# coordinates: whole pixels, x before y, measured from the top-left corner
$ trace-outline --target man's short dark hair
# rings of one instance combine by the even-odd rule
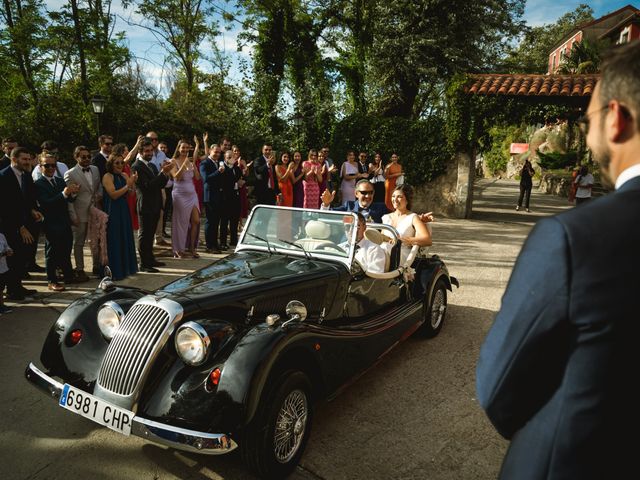
[[[143,150],[145,147],[150,146],[153,148],[154,148],[153,143],[149,138],[145,138],[142,142],[141,146],[141,150]]]
[[[100,135],[98,139],[99,146],[102,146],[108,140],[109,140],[113,141],[113,137],[110,135]]]
[[[20,155],[24,154],[31,155],[31,153],[27,148],[23,147],[16,147],[11,151],[10,156],[11,159],[15,159],[19,157]]]
[[[56,142],[51,140],[45,140],[41,145],[40,147],[42,151],[46,151],[45,150],[50,152],[59,148]]]
[[[640,41],[636,40],[627,44],[615,47],[610,50],[601,67],[600,92],[600,102],[603,109],[607,107],[610,101],[615,99],[632,111],[635,116],[636,129],[640,130]],[[603,123],[605,117],[601,116]]]
[[[358,212],[352,212],[355,213],[357,216],[358,220],[358,224],[362,224],[366,225],[367,223],[366,219],[362,213]]]
[[[3,145],[9,143],[18,143],[15,137],[6,137],[2,139],[2,143]]]
[[[82,151],[89,151],[89,150],[86,146],[82,145],[78,145],[74,150],[73,155],[74,158],[78,158],[78,157]]]

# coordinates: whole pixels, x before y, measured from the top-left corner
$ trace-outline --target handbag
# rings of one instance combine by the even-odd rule
[[[396,186],[399,186],[404,185],[405,181],[404,175],[399,175],[401,176],[396,177]]]

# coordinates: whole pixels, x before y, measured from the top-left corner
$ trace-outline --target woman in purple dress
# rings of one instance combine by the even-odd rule
[[[192,159],[188,156],[191,146],[187,140],[180,140],[178,148],[178,157],[174,159],[175,165],[171,172],[174,182],[172,193],[173,206],[172,221],[172,245],[175,258],[183,258],[188,250],[194,259],[199,257],[196,251],[199,236],[200,214],[199,200],[193,180],[200,180],[199,170],[195,168],[195,162],[199,154],[199,139],[194,136],[195,147]]]
[[[302,208],[304,203],[304,190],[303,183],[302,179],[304,175],[302,164],[302,157],[300,151],[295,151],[293,155],[293,176],[291,180],[293,184],[293,207]]]

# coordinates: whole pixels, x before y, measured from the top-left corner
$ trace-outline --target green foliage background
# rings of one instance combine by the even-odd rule
[[[464,90],[465,72],[490,72],[498,68],[523,72],[544,69],[543,57],[551,44],[577,24],[592,17],[590,8],[583,5],[561,17],[555,24],[529,29],[522,20],[526,0],[323,0],[315,3],[298,0],[239,0],[230,3],[211,0],[125,0],[119,3],[128,11],[137,13],[165,53],[169,88],[162,95],[148,80],[127,46],[128,32],[115,30],[114,0],[62,0],[59,10],[51,10],[43,0],[4,0],[0,5],[0,130],[0,136],[16,136],[19,143],[35,150],[44,139],[58,141],[65,159],[78,143],[97,149],[97,127],[89,99],[98,93],[108,104],[100,120],[100,133],[111,133],[117,142],[134,143],[137,135],[154,129],[173,148],[179,139],[208,131],[213,142],[225,134],[240,146],[246,159],[258,154],[262,141],[271,141],[278,150],[306,150],[330,143],[333,159],[341,163],[348,148],[382,152],[385,162],[393,150],[399,154],[412,184],[428,181],[442,172],[454,153],[479,144],[499,166],[497,153],[517,130],[512,127],[552,114],[552,108],[527,107],[494,98],[470,101]],[[252,45],[251,59],[242,65],[243,81],[229,81],[229,59],[215,47],[222,28],[237,28],[240,47]],[[201,62],[207,62],[213,67],[204,73]],[[302,121],[299,127],[292,123],[294,115]]]

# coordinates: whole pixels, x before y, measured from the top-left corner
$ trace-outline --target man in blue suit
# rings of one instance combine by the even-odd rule
[[[477,392],[479,402],[500,434],[511,441],[499,477],[505,479],[580,479],[631,478],[637,475],[637,440],[633,440],[640,424],[640,410],[633,386],[640,368],[640,318],[637,295],[640,291],[640,100],[640,44],[636,42],[613,50],[603,64],[601,78],[595,89],[582,124],[587,133],[587,143],[603,172],[615,185],[614,193],[538,223],[523,246],[502,301],[502,306],[481,349],[477,372]]]
[[[206,219],[204,231],[207,252],[214,253],[221,253],[218,241],[218,233],[222,214],[221,209],[223,189],[221,180],[226,168],[220,163],[221,149],[218,144],[211,145],[208,157],[202,161],[199,168],[203,184],[203,202],[205,209]]]
[[[367,179],[361,179],[356,184],[355,193],[356,201],[348,201],[337,207],[330,208],[335,211],[345,211],[361,213],[367,222],[382,223],[382,218],[388,211],[384,203],[374,203],[374,188],[372,183]],[[332,202],[335,196],[335,192],[330,192],[326,189],[321,196],[322,205],[320,209],[329,209]]]
[[[53,155],[45,155],[41,161],[43,175],[35,183],[37,191],[37,199],[44,217],[44,230],[46,238],[45,248],[46,270],[49,290],[64,292],[65,288],[60,282],[56,272],[57,267],[61,269],[66,283],[73,283],[75,280],[70,258],[71,254],[73,239],[68,203],[75,201],[75,195],[79,190],[78,184],[72,183],[68,186],[62,178],[55,176],[57,161]]]

